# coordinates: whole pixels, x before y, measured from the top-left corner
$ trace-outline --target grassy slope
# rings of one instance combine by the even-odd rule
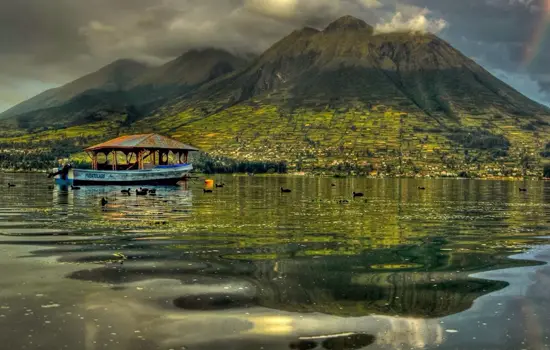
[[[454,173],[465,171],[473,174],[498,173],[505,168],[518,175],[522,156],[531,153],[536,159],[532,166],[534,172],[539,174],[542,161],[538,154],[547,141],[542,135],[549,135],[550,127],[540,124],[535,131],[523,130],[514,117],[478,115],[462,115],[459,123],[453,120],[447,120],[447,125],[434,124],[434,120],[424,114],[407,113],[391,107],[375,105],[370,109],[363,107],[355,109],[320,109],[302,108],[290,113],[272,105],[264,105],[253,101],[249,103],[237,105],[209,116],[203,116],[199,111],[191,109],[169,117],[154,116],[139,121],[130,128],[123,127],[125,116],[116,117],[111,120],[67,128],[17,136],[1,133],[0,144],[10,144],[15,148],[37,147],[42,143],[69,141],[83,147],[122,134],[142,132],[156,132],[172,136],[213,154],[248,160],[288,160],[290,167],[304,170],[329,169],[335,170],[340,163],[364,169],[369,165],[380,172],[412,174],[416,172],[438,174],[442,171]],[[507,157],[493,159],[492,150],[468,149],[450,139],[445,127],[458,127],[467,130],[482,128],[496,135],[503,135],[511,144]],[[77,158],[86,159],[80,154]]]
[[[343,162],[360,167],[370,164],[379,170],[390,169],[392,174],[398,172],[397,167],[402,166],[402,172],[409,173],[416,169],[431,173],[443,171],[454,172],[466,171],[477,174],[479,164],[482,173],[492,168],[497,175],[503,167],[512,170],[520,167],[522,155],[533,155],[535,160],[531,166],[538,173],[541,160],[538,154],[547,141],[540,135],[548,135],[550,128],[545,125],[538,125],[536,131],[522,130],[516,118],[504,116],[464,115],[458,120],[442,119],[441,125],[436,123],[428,115],[406,113],[396,109],[375,105],[369,110],[365,108],[336,110],[328,108],[320,111],[309,109],[298,109],[291,113],[281,111],[275,106],[251,103],[244,105],[237,105],[212,115],[204,117],[194,110],[189,110],[167,118],[153,117],[143,120],[134,126],[135,130],[148,130],[171,135],[212,153],[245,159],[284,160],[290,161],[292,167],[301,164],[306,171],[318,168],[327,169]],[[469,149],[450,139],[450,128],[459,128],[463,130],[474,130],[482,128],[492,134],[504,136],[511,143],[507,158],[495,158],[491,149]]]

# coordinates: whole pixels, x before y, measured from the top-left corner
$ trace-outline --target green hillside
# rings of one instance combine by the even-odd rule
[[[237,70],[228,69],[226,75],[203,80],[192,89],[181,90],[144,108],[128,104],[114,113],[100,107],[91,120],[82,120],[63,126],[50,123],[49,130],[30,133],[18,124],[4,128],[0,144],[28,149],[31,142],[38,147],[57,139],[84,145],[122,134],[153,131],[175,137],[212,154],[245,160],[287,161],[291,170],[371,173],[391,175],[437,175],[502,176],[541,175],[549,152],[550,109],[530,100],[499,80],[444,41],[431,34],[394,33],[379,35],[365,22],[346,15],[321,31],[311,28],[296,31],[281,40],[252,62]],[[182,72],[169,81],[188,81],[193,79]],[[96,131],[108,124],[105,135]]]

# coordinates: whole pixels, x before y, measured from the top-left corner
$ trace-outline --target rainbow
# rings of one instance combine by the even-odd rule
[[[525,47],[525,51],[523,57],[523,64],[528,65],[532,63],[534,59],[538,56],[542,48],[545,39],[548,33],[550,33],[550,0],[543,0],[543,9],[541,17],[536,26],[530,41]]]

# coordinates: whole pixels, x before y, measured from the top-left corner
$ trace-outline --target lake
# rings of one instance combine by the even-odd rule
[[[0,343],[2,349],[115,349],[120,350],[251,349],[550,349],[550,269],[546,264],[550,259],[550,182],[349,178],[343,179],[281,176],[263,177],[211,176],[225,187],[204,194],[202,179],[172,188],[157,188],[157,196],[124,196],[118,188],[85,187],[76,191],[54,187],[44,174],[0,174],[1,191],[0,220]],[[352,198],[352,191],[364,192],[365,197]],[[292,189],[292,193],[281,193],[280,187]],[[102,208],[100,200],[106,197],[109,203]],[[8,189],[7,182],[18,185]]]

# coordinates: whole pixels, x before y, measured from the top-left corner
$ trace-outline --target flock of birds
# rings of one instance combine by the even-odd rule
[[[144,188],[140,187],[139,189],[135,189],[136,196],[156,196],[156,189],[152,189]],[[129,189],[121,190],[121,193],[130,197],[132,193],[132,188],[127,188]],[[352,194],[353,198],[364,197],[364,193],[354,191]],[[104,207],[109,203],[107,199],[103,197],[100,202],[101,206]],[[293,191],[288,188],[280,187],[281,193],[290,193]],[[71,185],[70,188],[74,191],[80,190],[82,188],[75,186]],[[203,193],[212,193],[215,192],[211,189],[203,189]],[[218,188],[224,188],[226,184],[222,183],[223,184],[216,184],[215,187]],[[9,182],[7,184],[8,188],[16,187],[16,185]],[[527,192],[527,188],[521,187],[520,186],[519,191],[522,192]],[[419,185],[418,190],[426,190],[426,187],[420,186]],[[342,200],[341,203],[350,203],[346,200]],[[337,185],[332,182],[331,186],[334,187]],[[49,186],[48,189],[53,189],[53,186]]]
[[[354,199],[355,198],[360,197],[364,197],[364,193],[358,192],[353,192],[352,194]],[[280,187],[280,192],[283,193],[292,193],[292,190],[288,188]],[[212,193],[215,192],[211,189],[203,189],[203,193]],[[223,184],[215,184],[216,188],[222,188],[226,185],[222,183]],[[331,184],[332,188],[333,187],[337,186],[335,184]]]
[[[156,189],[152,189],[144,188],[140,187],[139,189],[135,189],[135,192],[136,196],[148,196],[146,195],[152,196],[156,196]],[[131,187],[127,189],[121,190],[121,194],[128,196],[131,196],[132,192],[132,191]],[[108,201],[105,197],[103,197],[100,202],[100,203],[102,207],[106,206],[109,202]]]

